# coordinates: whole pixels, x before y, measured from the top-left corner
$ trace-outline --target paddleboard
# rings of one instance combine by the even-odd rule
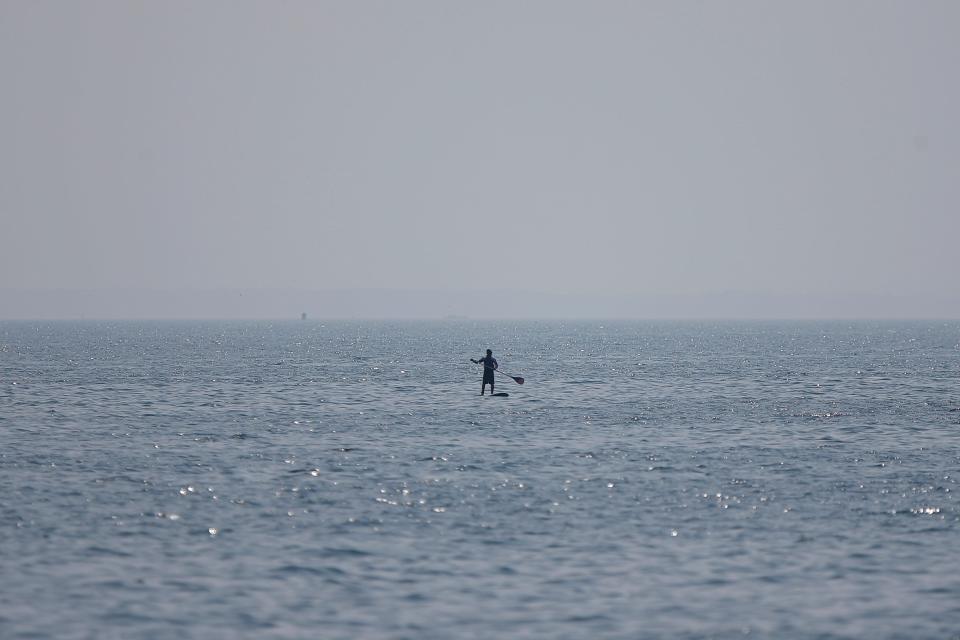
[[[491,397],[508,397],[509,395],[508,393],[504,392],[500,392],[491,394],[490,393]]]

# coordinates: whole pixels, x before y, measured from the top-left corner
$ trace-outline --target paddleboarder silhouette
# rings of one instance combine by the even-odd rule
[[[494,371],[498,368],[498,364],[496,360],[493,356],[492,350],[486,349],[486,356],[478,360],[470,360],[476,364],[482,364],[484,368],[480,395],[484,395],[485,387],[489,383],[492,395],[494,392]]]

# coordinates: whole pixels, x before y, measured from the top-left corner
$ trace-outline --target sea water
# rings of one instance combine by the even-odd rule
[[[3,638],[850,638],[960,638],[960,322],[777,322],[463,322],[9,322],[0,324],[0,633]],[[491,347],[503,371],[526,379],[524,386],[500,375],[496,388],[509,398],[480,397],[481,370],[469,362]]]

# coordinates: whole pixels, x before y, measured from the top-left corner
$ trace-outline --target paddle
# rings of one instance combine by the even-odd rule
[[[523,385],[525,381],[523,377],[517,376],[513,376],[494,368],[487,365],[483,365],[485,369],[491,369],[496,372],[511,378],[519,385]],[[476,360],[471,359],[471,363],[480,364],[480,362]]]

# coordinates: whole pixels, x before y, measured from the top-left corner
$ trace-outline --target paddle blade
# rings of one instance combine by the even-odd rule
[[[523,377],[515,377],[511,376],[516,382],[517,384],[522,385],[523,385],[525,381]]]

